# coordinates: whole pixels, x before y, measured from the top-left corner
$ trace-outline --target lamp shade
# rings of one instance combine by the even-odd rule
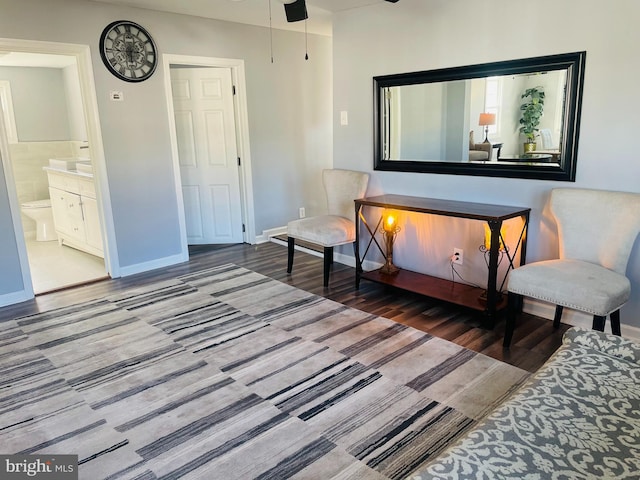
[[[496,114],[492,113],[480,113],[479,120],[479,125],[481,126],[494,125],[496,122]]]

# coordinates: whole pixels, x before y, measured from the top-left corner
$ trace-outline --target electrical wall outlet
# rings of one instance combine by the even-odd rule
[[[464,260],[463,253],[463,249],[456,247],[454,247],[453,252],[453,254],[451,258],[452,263],[459,265],[463,265],[463,258]]]
[[[305,218],[306,214],[305,209],[304,207],[300,207],[299,210],[299,218]]]

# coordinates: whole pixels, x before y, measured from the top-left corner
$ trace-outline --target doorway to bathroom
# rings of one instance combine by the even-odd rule
[[[40,294],[102,279],[109,278],[102,242],[101,222],[93,177],[91,148],[88,140],[79,75],[75,56],[11,51],[0,54],[0,97],[7,144],[8,162],[12,175],[7,175],[7,182],[11,178],[18,202],[28,266],[33,293]]]

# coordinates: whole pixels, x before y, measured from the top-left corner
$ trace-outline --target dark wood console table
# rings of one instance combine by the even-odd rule
[[[518,217],[523,218],[523,226],[516,248],[511,252],[505,252],[511,268],[515,268],[513,262],[519,251],[519,265],[524,265],[526,258],[526,236],[531,208],[476,203],[388,194],[355,200],[356,228],[355,252],[356,258],[356,287],[358,289],[362,278],[467,307],[484,312],[489,328],[494,326],[496,312],[506,306],[506,299],[497,290],[498,264],[500,250],[502,221]],[[375,229],[371,229],[363,214],[363,208],[367,206],[476,220],[487,222],[491,233],[491,241],[489,253],[487,290],[480,288],[402,269],[395,275],[383,274],[378,270],[363,272],[362,263],[374,242],[384,257],[385,253],[375,237],[376,231],[380,229],[382,218],[377,222]],[[365,226],[370,236],[364,255],[360,257],[360,225]]]

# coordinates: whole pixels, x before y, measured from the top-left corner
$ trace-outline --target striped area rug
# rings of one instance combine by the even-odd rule
[[[527,372],[403,325],[331,301],[234,265],[225,265],[81,304],[0,323],[0,453],[79,454],[80,479],[103,479],[396,479],[407,478],[498,403],[528,376]]]

